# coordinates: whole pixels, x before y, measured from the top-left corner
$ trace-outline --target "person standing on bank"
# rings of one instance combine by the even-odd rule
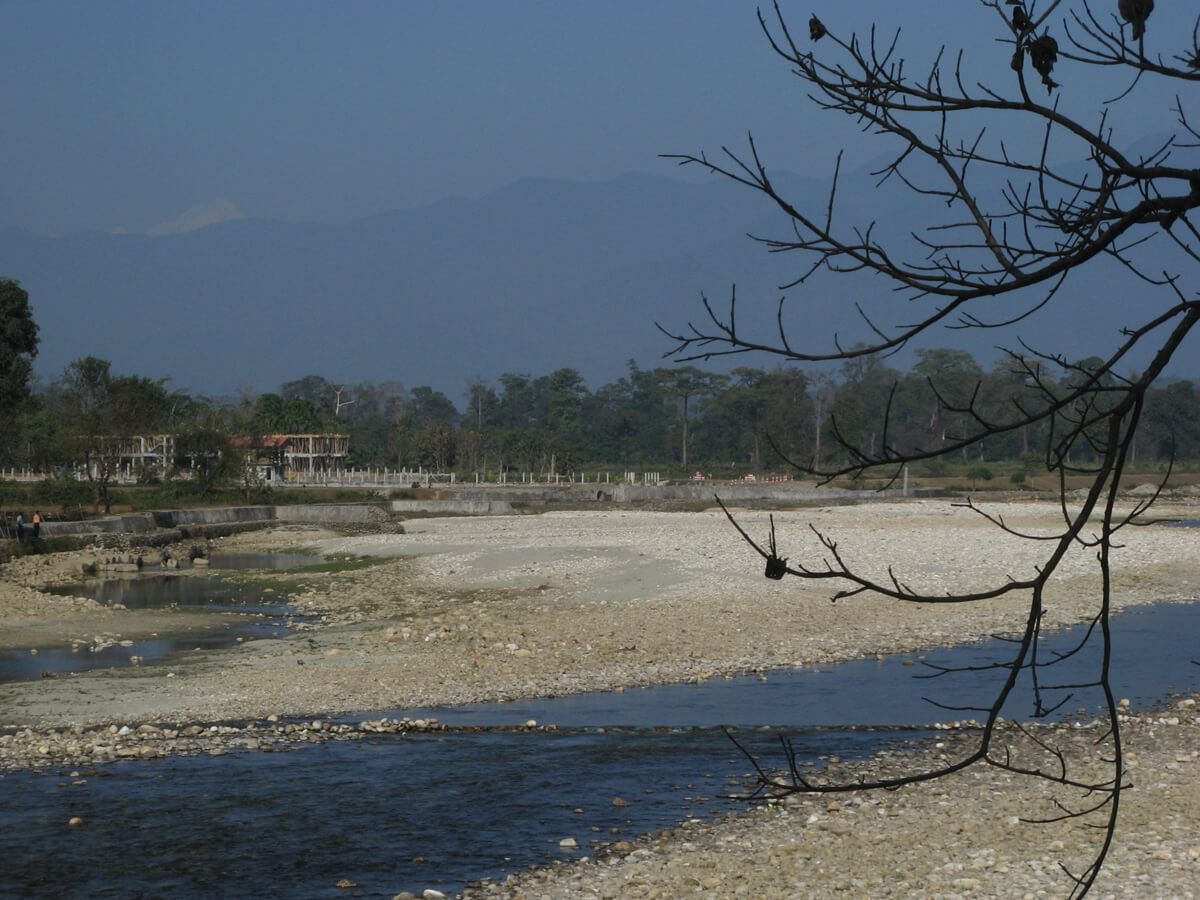
[[[18,512],[16,516],[16,529],[18,542],[23,543],[24,539],[24,516],[23,512]]]
[[[39,539],[42,520],[39,510],[34,512],[32,519],[33,532],[32,536],[35,541]]]

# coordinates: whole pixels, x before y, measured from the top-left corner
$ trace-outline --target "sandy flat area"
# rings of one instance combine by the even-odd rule
[[[865,594],[831,604],[832,582],[763,579],[760,561],[718,511],[697,513],[612,510],[495,517],[418,519],[407,522],[407,533],[341,537],[325,532],[281,530],[240,535],[220,542],[220,550],[307,549],[329,554],[376,557],[370,567],[310,576],[258,572],[256,576],[293,593],[297,606],[321,615],[321,623],[291,636],[135,670],[113,670],[0,688],[0,724],[45,725],[167,720],[196,721],[405,708],[548,695],[704,678],[723,673],[814,664],[953,643],[1019,628],[1027,615],[1024,595],[965,605],[913,605]],[[978,588],[1029,575],[1047,545],[1001,533],[976,513],[940,500],[776,512],[781,555],[817,568],[827,556],[811,527],[835,540],[844,559],[870,576],[887,579],[888,565],[906,585],[933,593]],[[164,630],[169,612],[114,611],[40,593],[34,587],[78,568],[78,554],[65,554],[50,567],[29,558],[9,565],[0,588],[0,632],[19,635],[33,628],[41,641],[99,630],[124,635]],[[1200,575],[1200,530],[1155,526],[1125,530],[1116,558],[1115,605],[1196,598]],[[1047,625],[1080,622],[1094,613],[1099,584],[1093,550],[1080,546],[1065,560],[1048,596]],[[1051,504],[1017,503],[996,507],[1010,526],[1040,535],[1052,534],[1062,518]],[[768,513],[746,510],[737,516],[750,533],[765,538]],[[1194,518],[1194,508],[1164,509],[1165,513]]]

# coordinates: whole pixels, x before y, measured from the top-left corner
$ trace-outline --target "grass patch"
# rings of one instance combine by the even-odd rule
[[[389,557],[347,555],[327,557],[325,561],[308,566],[304,566],[291,570],[297,574],[312,573],[337,573],[365,569],[391,561]]]
[[[310,590],[318,590],[330,584],[324,579],[317,580],[310,576],[327,575],[361,570],[395,560],[392,557],[346,556],[327,557],[324,561],[300,567],[281,570],[209,570],[208,575],[234,581],[262,590],[268,588],[280,593],[290,595]]]

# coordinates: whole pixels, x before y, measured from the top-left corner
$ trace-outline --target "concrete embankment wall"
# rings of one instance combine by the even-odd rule
[[[611,491],[614,501],[631,503],[664,500],[712,501],[715,494],[725,502],[760,501],[772,501],[784,503],[833,503],[860,500],[877,500],[902,496],[901,490],[880,491],[806,487],[800,487],[793,483],[767,484],[743,483],[690,483],[669,485],[613,485]]]
[[[482,501],[494,501],[501,498],[511,503],[522,503],[551,505],[555,503],[611,500],[618,503],[645,503],[661,501],[713,501],[714,493],[727,502],[768,501],[783,503],[833,503],[862,500],[890,499],[903,496],[899,489],[882,492],[870,490],[851,490],[815,487],[792,482],[774,483],[733,482],[729,483],[696,482],[698,483],[645,485],[627,484],[577,484],[557,486],[519,487],[498,486],[443,489],[440,494]],[[909,490],[909,497],[926,491],[922,490]]]
[[[447,499],[369,501],[364,503],[291,505],[275,507],[275,520],[282,522],[343,523],[348,524],[386,521],[396,514],[417,513],[470,515],[500,515],[511,514],[513,510],[510,502],[496,500]]]
[[[448,503],[452,497],[455,502],[468,501],[483,503],[525,503],[536,504],[571,501],[589,498],[594,500],[599,490],[611,495],[611,485],[591,484],[583,485],[575,484],[556,486],[517,486],[495,485],[484,487],[466,487],[438,488],[438,495]]]
[[[162,527],[167,528],[194,525],[206,525],[269,522],[276,518],[274,506],[248,506],[206,509],[190,509],[163,511],[153,513],[156,522]]]
[[[82,522],[46,522],[42,529],[46,538],[75,538],[81,541],[114,539],[118,536],[142,536],[140,543],[159,543],[179,538],[223,535],[268,526],[275,523],[352,524],[380,523],[404,514],[512,515],[514,503],[552,506],[556,503],[608,501],[635,504],[663,501],[712,501],[715,493],[726,502],[769,501],[794,504],[851,502],[899,497],[899,490],[885,492],[840,490],[802,486],[793,482],[780,484],[702,483],[655,485],[603,484],[443,489],[437,499],[381,500],[347,503],[248,506],[131,513]]]
[[[79,522],[48,522],[43,524],[42,532],[47,537],[58,537],[70,535],[141,534],[164,530],[221,525],[256,525],[268,523],[274,520],[274,506],[158,511],[135,513]]]
[[[137,534],[150,532],[158,527],[153,513],[137,513],[110,517],[82,522],[44,522],[41,530],[42,536],[55,537],[72,534]]]
[[[502,499],[479,499],[467,498],[430,500],[397,500],[388,502],[390,508],[394,513],[416,512],[441,513],[467,515],[508,515],[513,513],[512,498],[506,497]]]
[[[431,499],[425,500],[371,501],[359,503],[232,507],[158,511],[127,514],[80,522],[46,522],[41,533],[46,537],[125,535],[144,535],[161,532],[177,532],[184,536],[213,535],[264,527],[275,523],[356,524],[388,521],[394,514],[413,513],[476,515],[500,515],[512,513],[512,505],[505,500]]]

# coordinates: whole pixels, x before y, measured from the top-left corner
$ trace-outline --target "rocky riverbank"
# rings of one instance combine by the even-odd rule
[[[0,734],[0,772],[30,769],[37,771],[61,771],[71,767],[93,767],[131,759],[145,760],[174,756],[220,756],[231,752],[280,751],[317,743],[355,740],[372,735],[438,734],[496,732],[554,732],[558,728],[529,721],[524,725],[484,728],[476,727],[452,728],[432,718],[380,718],[351,724],[319,719],[283,722],[274,714],[262,720],[245,723],[112,725],[93,727],[73,726],[60,729],[10,729]]]
[[[1027,820],[1058,817],[1058,798],[1076,808],[1092,801],[1080,792],[1048,790],[1044,782],[1021,779],[991,767],[975,766],[964,772],[895,792],[879,791],[831,796],[794,796],[713,821],[689,820],[679,827],[637,839],[582,848],[578,859],[471,886],[462,896],[468,900],[591,898],[650,898],[707,897],[798,898],[851,897],[1012,898],[1067,897],[1073,884],[1062,866],[1079,874],[1089,865],[1104,833],[1077,820],[1038,825]],[[1094,897],[1192,898],[1200,895],[1200,719],[1193,697],[1167,712],[1122,717],[1129,787],[1123,792],[1116,840],[1092,893]],[[861,775],[909,772],[917,765],[960,758],[975,734],[966,733],[913,749],[885,753],[865,764],[830,763],[822,774],[835,783],[851,782]],[[1107,727],[1099,723],[1036,728],[1037,737],[1073,760],[1095,754],[1095,744]],[[1008,732],[1000,745],[1021,744],[1023,736]]]

